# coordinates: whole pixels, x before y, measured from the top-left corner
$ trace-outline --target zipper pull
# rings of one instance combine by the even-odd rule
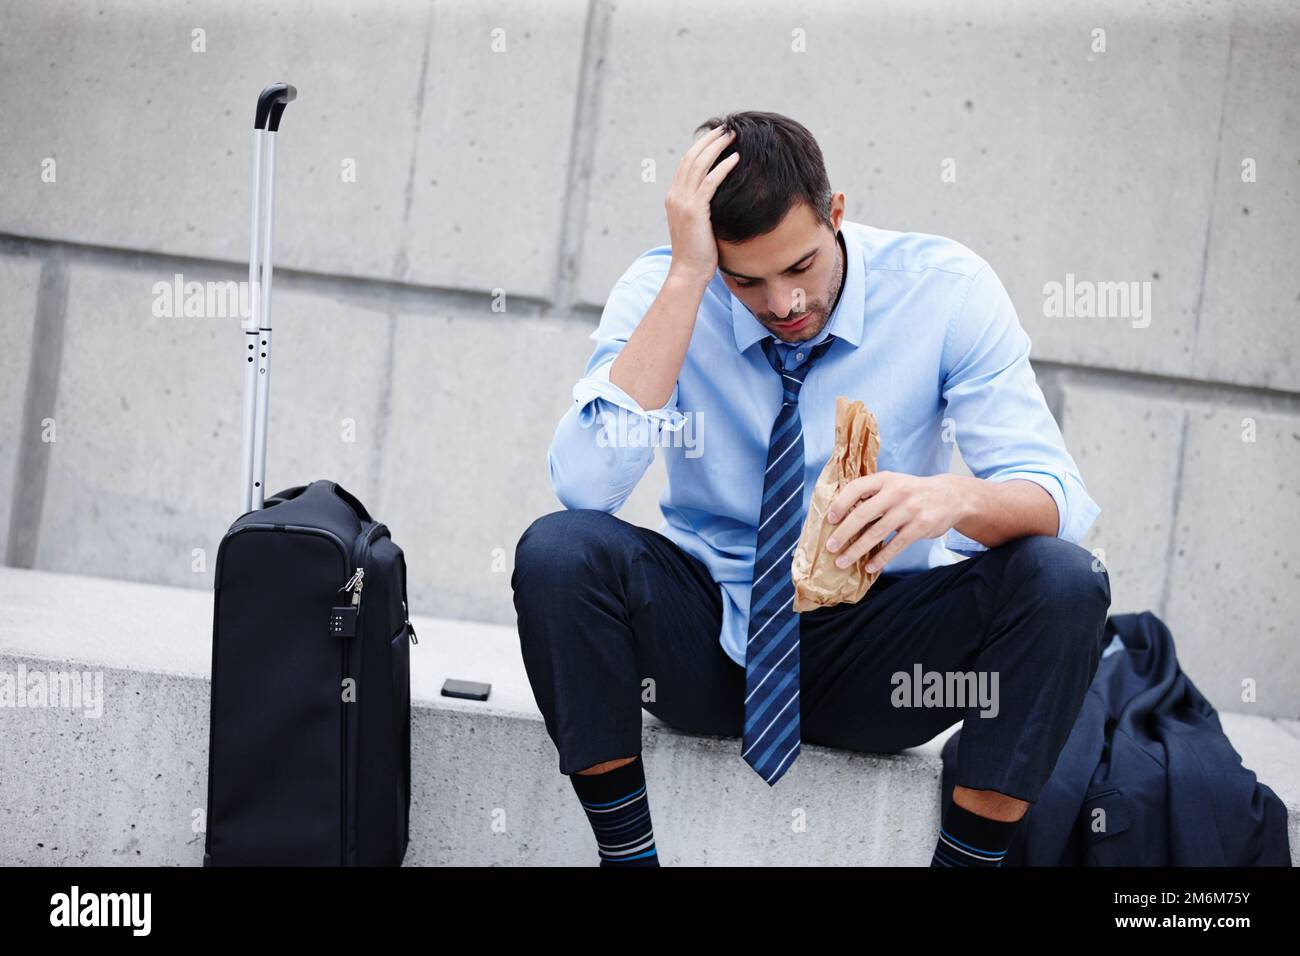
[[[351,604],[355,606],[360,604],[364,580],[364,568],[358,567],[356,571],[344,586],[337,590],[344,592],[352,591],[352,596]]]
[[[406,623],[408,630],[411,644],[417,644],[419,643],[417,638],[415,629],[413,625],[408,619]]]

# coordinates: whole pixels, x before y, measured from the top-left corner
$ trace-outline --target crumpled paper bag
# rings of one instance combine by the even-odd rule
[[[875,473],[880,442],[876,418],[862,402],[839,396],[836,402],[836,432],[834,448],[813,489],[810,504],[792,560],[792,577],[795,588],[794,611],[800,613],[845,602],[855,603],[862,598],[881,572],[866,572],[865,564],[886,545],[882,541],[847,568],[839,568],[834,563],[848,545],[833,553],[826,550],[826,542],[837,525],[828,522],[825,516],[834,497],[849,480]]]

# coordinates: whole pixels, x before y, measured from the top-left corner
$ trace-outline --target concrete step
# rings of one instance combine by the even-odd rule
[[[101,675],[103,709],[25,708],[0,710],[7,745],[0,749],[0,865],[119,864],[199,865],[202,854],[201,816],[205,804],[212,593],[90,577],[0,568],[0,672],[81,670]],[[416,616],[420,643],[412,647],[412,813],[407,865],[593,865],[592,837],[531,696],[513,628]],[[898,755],[867,755],[808,745],[777,791],[769,788],[739,759],[739,739],[682,734],[645,713],[643,750],[658,847],[668,865],[927,865],[939,820],[940,748],[955,727],[925,745]],[[1246,762],[1289,806],[1293,862],[1300,862],[1300,723],[1222,712],[1224,729]],[[442,697],[438,691],[448,677],[491,682],[493,692],[485,703]]]

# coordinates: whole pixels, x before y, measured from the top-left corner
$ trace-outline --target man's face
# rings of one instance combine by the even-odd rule
[[[769,332],[786,343],[815,339],[829,320],[831,308],[839,293],[843,269],[842,253],[836,236],[843,216],[845,194],[836,192],[831,205],[832,230],[818,220],[809,206],[802,202],[796,203],[773,231],[738,244],[717,240],[719,267],[727,286]]]

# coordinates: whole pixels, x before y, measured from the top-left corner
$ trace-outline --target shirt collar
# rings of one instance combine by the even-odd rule
[[[864,320],[865,294],[865,269],[863,253],[856,232],[847,221],[843,221],[840,233],[844,239],[846,260],[844,284],[837,303],[824,330],[856,347],[861,343]],[[761,339],[772,335],[729,289],[734,337],[738,351],[744,352]]]

